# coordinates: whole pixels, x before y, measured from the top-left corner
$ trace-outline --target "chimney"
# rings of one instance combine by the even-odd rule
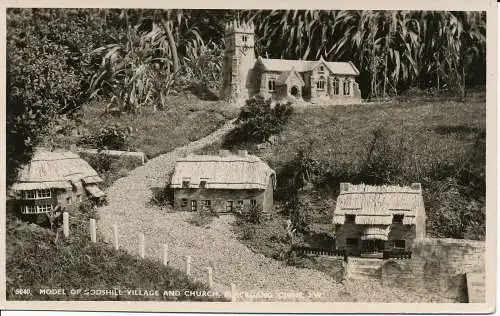
[[[246,150],[238,150],[238,156],[243,157],[247,157],[248,153],[248,151]]]
[[[410,187],[412,190],[416,190],[421,191],[421,184],[419,183],[412,183]]]
[[[344,192],[349,191],[349,189],[350,183],[340,183],[340,192]]]
[[[219,150],[219,156],[222,157],[228,157],[229,155],[229,150],[221,150],[223,149]]]

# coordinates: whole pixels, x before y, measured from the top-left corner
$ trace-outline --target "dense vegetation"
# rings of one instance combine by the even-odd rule
[[[43,141],[43,137],[56,131],[57,119],[66,116],[71,119],[89,99],[107,100],[101,107],[114,111],[139,111],[144,105],[159,110],[169,107],[168,96],[188,89],[205,98],[214,99],[219,83],[224,42],[224,23],[238,17],[256,23],[256,54],[272,57],[314,59],[322,55],[328,60],[352,60],[361,71],[360,85],[365,97],[381,97],[393,95],[412,87],[457,92],[463,97],[466,87],[485,84],[486,13],[481,12],[389,11],[245,10],[149,10],[127,9],[119,10],[99,9],[8,9],[7,14],[7,140],[7,173],[9,182],[14,178],[18,166],[29,158],[33,146]]]

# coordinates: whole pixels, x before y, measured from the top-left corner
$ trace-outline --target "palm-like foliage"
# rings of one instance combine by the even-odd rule
[[[269,11],[247,11],[243,14],[257,25],[258,49],[261,54],[276,58],[292,58],[315,59],[322,55],[327,60],[353,60],[362,73],[365,88],[369,88],[371,97],[376,97],[395,93],[410,86],[445,88],[464,91],[465,77],[472,65],[480,65],[485,59],[485,14],[480,12],[420,11],[329,11],[307,10],[277,10]]]
[[[127,85],[129,91],[124,99],[134,96],[130,102],[144,103],[151,94],[158,100],[168,92],[168,88],[163,91],[153,78],[165,78],[178,79],[181,75],[186,83],[193,78],[217,82],[220,75],[220,48],[223,44],[224,22],[235,17],[253,21],[256,26],[256,54],[274,58],[307,59],[317,59],[321,56],[330,61],[353,61],[361,71],[360,85],[366,96],[375,98],[393,95],[412,86],[456,91],[464,93],[466,85],[485,82],[485,14],[480,12],[422,11],[356,11],[350,10],[332,11],[310,10],[245,10],[241,11],[219,10],[126,10],[120,12],[120,18],[136,28],[129,28],[127,38],[103,49],[103,57],[115,65],[117,82],[125,82],[123,75],[128,78]],[[101,68],[101,72],[95,76],[93,91],[101,87],[100,80],[110,76],[109,69]],[[148,86],[155,86],[154,93],[148,94]],[[111,20],[117,20],[115,12],[109,14]],[[203,68],[199,63],[211,63]],[[212,56],[208,61],[202,55]],[[161,76],[158,71],[166,71]]]

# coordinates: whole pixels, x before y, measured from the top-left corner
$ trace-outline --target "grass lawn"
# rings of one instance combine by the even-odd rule
[[[130,126],[134,130],[129,139],[129,146],[131,150],[142,151],[150,158],[172,150],[177,147],[182,146],[190,142],[204,137],[219,128],[224,122],[237,116],[239,110],[232,105],[219,101],[203,101],[192,95],[170,97],[168,102],[169,106],[163,110],[154,112],[151,108],[144,108],[139,113],[133,114],[126,113],[119,116],[105,115],[104,111],[105,103],[99,102],[90,103],[84,106],[81,128],[85,130],[90,131],[114,124],[119,124],[126,127]]]
[[[56,234],[47,229],[15,219],[12,215],[7,217],[6,254],[7,300],[147,300],[201,300],[205,301],[224,300],[223,298],[185,296],[183,291],[207,291],[208,287],[201,283],[190,280],[183,272],[164,266],[158,261],[143,259],[130,255],[123,251],[117,251],[100,240],[95,244],[91,242],[87,232],[88,221],[72,219],[70,238],[66,240],[60,234],[56,242]],[[125,290],[159,290],[159,296],[127,295],[116,296],[112,295],[85,295],[85,290],[106,290],[121,289],[125,294]],[[65,295],[54,295],[40,294],[39,289],[65,289]],[[163,296],[164,290],[169,291],[179,290],[181,296]],[[15,289],[29,289],[32,295],[16,295]],[[70,295],[70,289],[82,289],[81,295]]]

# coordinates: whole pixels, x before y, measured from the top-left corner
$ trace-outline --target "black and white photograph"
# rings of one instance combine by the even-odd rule
[[[60,302],[84,301],[164,303],[155,307],[167,312],[174,303],[183,302],[216,303],[277,303],[474,303],[495,305],[485,283],[495,282],[496,270],[487,269],[487,256],[496,256],[494,246],[488,254],[486,238],[496,239],[496,225],[486,228],[495,196],[487,195],[487,177],[496,177],[487,162],[487,81],[494,80],[487,64],[487,11],[318,9],[251,9],[53,8],[45,7],[7,7],[5,11],[5,285],[5,303]]]

